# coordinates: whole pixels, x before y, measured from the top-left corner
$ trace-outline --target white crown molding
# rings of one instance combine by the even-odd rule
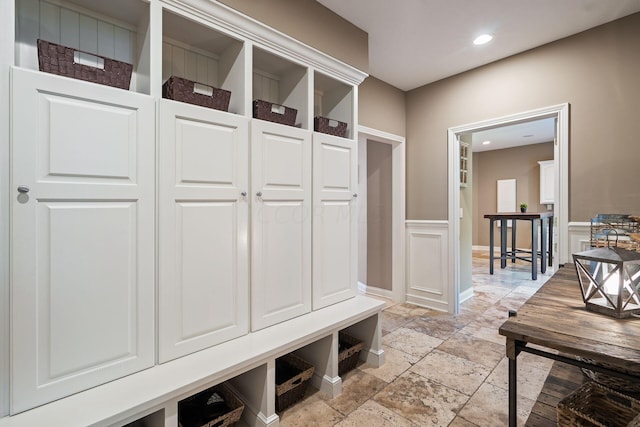
[[[368,74],[328,55],[293,38],[235,10],[217,1],[205,0],[161,0],[162,4],[184,11],[223,30],[231,36],[240,37],[253,43],[259,47],[280,55],[300,64],[308,66],[327,75],[349,84],[358,85],[366,78]]]
[[[386,143],[402,143],[406,142],[406,138],[401,136],[390,133],[376,129],[371,128],[363,125],[359,125],[358,130],[359,133],[364,134],[365,137],[370,139],[372,138],[377,141],[379,140]]]

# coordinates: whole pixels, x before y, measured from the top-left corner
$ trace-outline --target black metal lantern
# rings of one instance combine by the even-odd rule
[[[572,254],[581,289],[583,299],[588,310],[620,318],[625,318],[640,314],[640,253],[632,250],[623,249],[618,247],[605,247]]]

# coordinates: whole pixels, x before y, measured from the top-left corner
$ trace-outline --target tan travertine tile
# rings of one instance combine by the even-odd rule
[[[384,310],[381,317],[382,321],[382,327],[383,335],[393,331],[409,322],[411,319],[405,316],[401,316],[401,315],[388,312]]]
[[[475,424],[468,421],[464,419],[459,416],[455,416],[457,417],[450,423],[448,427],[480,427]]]
[[[459,330],[465,327],[466,323],[461,322],[456,316],[450,315],[440,315],[436,316],[424,316],[416,318],[403,326],[433,337],[445,340],[447,339]]]
[[[505,345],[506,340],[505,337],[500,335],[497,327],[489,327],[477,322],[473,322],[468,325],[459,332],[472,336],[476,338],[483,339],[494,343],[500,345]]]
[[[487,367],[491,369],[495,368],[505,355],[505,346],[469,335],[460,332],[455,334],[450,338],[442,343],[437,349],[459,357],[464,358]]]
[[[385,362],[381,367],[377,368],[370,367],[365,364],[360,367],[361,370],[367,373],[375,376],[389,383],[396,379],[400,375],[406,371],[421,358],[387,346],[383,346],[385,353]]]
[[[334,425],[343,419],[344,415],[330,407],[327,403],[320,399],[320,394],[314,389],[310,388],[304,400],[286,409],[279,414],[280,420],[279,427],[298,427],[302,426],[329,427]]]
[[[383,337],[383,344],[408,353],[415,356],[422,357],[441,344],[443,340],[423,334],[412,329],[402,327],[388,334]]]
[[[347,376],[343,378],[342,393],[338,396],[332,399],[321,398],[331,407],[342,414],[348,415],[369,399],[375,394],[386,386],[386,382],[374,376],[360,370],[354,370]]]
[[[526,397],[535,401],[542,389],[550,368],[545,370],[536,367],[530,363],[525,363],[525,360],[521,360],[522,353],[518,358],[517,368],[517,389],[518,395]],[[494,385],[508,391],[508,359],[505,357],[487,379],[487,383]]]
[[[488,383],[484,383],[459,412],[458,416],[479,426],[486,427],[503,427],[508,425],[508,391]],[[528,418],[535,401],[519,396],[518,401],[518,425],[523,426]]]
[[[383,390],[374,396],[373,400],[399,414],[405,418],[421,426],[446,426],[453,420],[457,413],[468,400],[468,396],[427,379],[415,373],[409,372],[401,376]]]
[[[407,318],[411,318],[419,316],[427,315],[435,311],[425,308],[421,307],[408,303],[399,303],[401,304],[396,304],[386,309],[385,312],[396,314]]]
[[[336,427],[360,427],[364,426],[377,427],[414,427],[418,425],[404,418],[398,414],[371,400],[369,400],[336,425]]]
[[[417,363],[411,368],[411,372],[414,372],[428,379],[470,396],[474,393],[491,372],[490,368],[484,366],[463,358],[457,357],[445,352],[434,350]]]

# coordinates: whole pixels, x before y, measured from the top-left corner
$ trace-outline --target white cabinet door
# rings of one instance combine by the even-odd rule
[[[336,303],[355,296],[357,287],[357,153],[357,142],[315,132],[313,138],[313,270],[312,293],[314,310]]]
[[[164,362],[248,333],[249,320],[248,279],[248,118],[173,101],[161,100],[159,104],[159,361]]]
[[[154,308],[154,181],[155,177],[154,102],[150,97],[122,90],[32,71],[12,69],[12,102],[11,331],[11,412],[16,413],[154,365]]]
[[[553,204],[555,197],[554,179],[555,169],[555,165],[554,160],[548,160],[544,161],[539,161],[540,169],[540,204]]]
[[[310,131],[254,119],[251,124],[252,216],[251,299],[252,329],[257,330],[309,312],[311,308],[311,162],[312,151]]]

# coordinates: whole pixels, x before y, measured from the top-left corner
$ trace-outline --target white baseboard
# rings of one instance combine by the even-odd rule
[[[393,301],[393,291],[385,289],[369,286],[359,281],[358,284],[358,293],[373,296],[379,297]]]
[[[459,302],[460,304],[474,296],[474,292],[472,287],[470,288],[469,288],[464,291],[460,292],[459,297]]]

